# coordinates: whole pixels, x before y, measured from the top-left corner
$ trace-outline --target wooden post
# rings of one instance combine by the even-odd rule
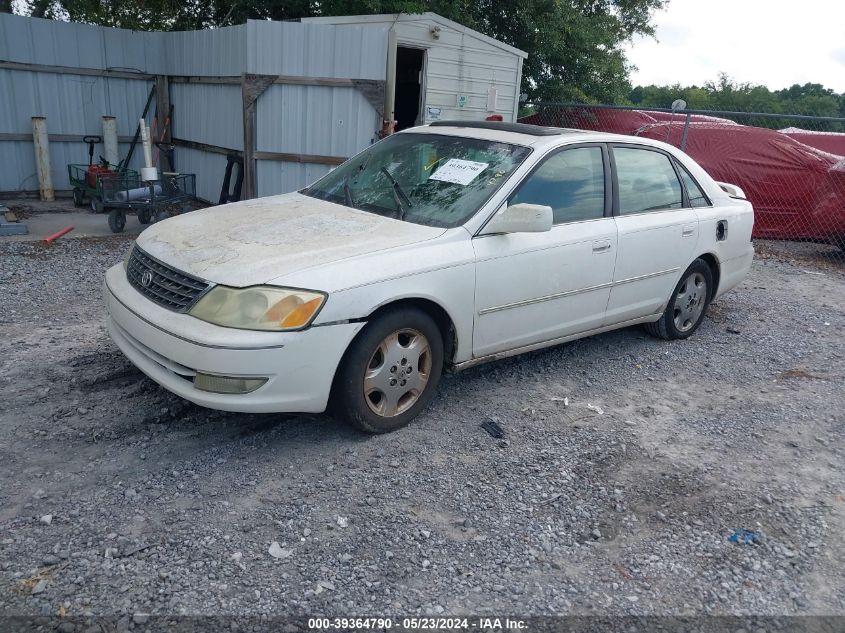
[[[255,129],[256,125],[256,101],[248,103],[245,95],[245,91],[242,87],[243,99],[243,146],[244,160],[243,164],[244,174],[241,200],[254,198],[256,194],[256,167],[254,155],[255,151],[256,137]]]
[[[171,113],[171,108],[169,96],[169,77],[165,75],[157,75],[155,81],[156,107],[157,131],[159,135],[159,139],[153,139],[154,142],[170,143],[171,139],[172,120],[170,119]],[[169,151],[159,151],[159,165],[160,171],[165,172],[173,171],[173,166]]]
[[[243,138],[244,176],[241,200],[255,198],[257,191],[255,154],[257,139],[256,131],[257,111],[257,99],[275,81],[276,77],[271,75],[261,75],[245,73],[241,78],[243,113]]]
[[[49,138],[47,132],[47,119],[44,117],[32,117],[33,137],[40,194],[40,199],[44,201],[51,201],[55,200],[54,190],[52,181],[50,156],[49,147]]]
[[[396,65],[397,63],[397,33],[392,26],[388,33],[388,46],[386,66],[386,87],[384,97],[384,102],[382,120],[382,128],[392,133],[394,127],[393,122],[395,118]]]

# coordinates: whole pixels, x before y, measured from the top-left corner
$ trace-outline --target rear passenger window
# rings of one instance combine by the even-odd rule
[[[622,215],[669,209],[678,209],[683,206],[681,185],[668,156],[659,152],[642,149],[623,147],[614,147],[613,151],[616,167],[619,193],[618,197],[619,213]]]
[[[557,224],[601,218],[604,214],[605,194],[604,168],[601,147],[583,147],[561,151],[551,156],[532,174],[526,178],[509,201],[510,205],[521,203],[530,203],[550,206],[553,211],[553,223]]]
[[[694,208],[710,206],[712,204],[696,182],[683,165],[678,164],[682,179],[686,188],[689,199],[689,206]]]

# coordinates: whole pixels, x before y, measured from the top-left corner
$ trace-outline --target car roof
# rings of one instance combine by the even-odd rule
[[[430,124],[406,129],[398,133],[426,133],[475,138],[498,142],[510,143],[538,148],[585,142],[602,143],[623,143],[662,148],[676,154],[678,149],[660,141],[644,137],[577,129],[539,126],[529,124],[480,121],[439,121]]]
[[[447,120],[445,121],[437,121],[430,124],[431,127],[457,127],[481,129],[487,129],[514,132],[534,136],[553,136],[563,134],[574,131],[564,128],[532,125],[532,124],[495,121],[469,121]]]
[[[562,128],[549,128],[525,124],[477,121],[443,121],[403,130],[398,133],[424,133],[471,138],[529,146],[536,146],[544,141],[555,143],[564,137],[592,133]]]

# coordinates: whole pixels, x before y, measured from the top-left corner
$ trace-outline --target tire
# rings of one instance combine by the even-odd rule
[[[653,323],[646,324],[646,328],[650,334],[665,340],[674,340],[685,339],[692,335],[698,328],[703,320],[714,291],[712,272],[706,262],[700,259],[696,259],[683,274],[667,304],[667,308],[659,320]]]
[[[434,396],[443,371],[444,349],[442,335],[437,325],[429,315],[415,308],[405,307],[383,313],[365,327],[348,348],[342,360],[335,379],[331,402],[331,411],[335,417],[346,421],[363,431],[376,434],[390,432],[405,426],[427,406]]]
[[[78,188],[73,188],[72,195],[73,203],[75,207],[81,207],[85,205],[84,198],[84,194],[82,190]]]
[[[90,207],[92,212],[97,213],[103,213],[105,209],[103,202],[99,199],[95,197],[91,197],[90,202]]]
[[[121,209],[113,209],[108,216],[109,227],[113,233],[120,233],[124,230],[126,222],[126,217],[125,212]]]
[[[167,211],[162,209],[163,210],[156,211],[153,217],[153,222],[159,222],[168,219],[170,216]]]
[[[140,224],[145,225],[150,224],[153,218],[152,210],[147,209],[141,209],[137,211],[137,217]]]

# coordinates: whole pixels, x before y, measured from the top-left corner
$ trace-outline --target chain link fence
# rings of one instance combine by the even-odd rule
[[[768,248],[826,260],[839,265],[845,265],[845,118],[817,117],[776,113],[683,110],[569,103],[534,103],[524,105],[519,121],[530,124],[581,129],[637,136],[663,141],[683,150],[699,163],[715,180],[740,186],[755,208],[755,239],[764,251]]]

